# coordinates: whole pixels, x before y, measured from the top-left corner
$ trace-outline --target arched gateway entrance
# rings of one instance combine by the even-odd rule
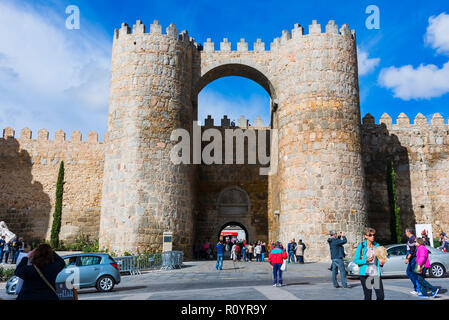
[[[305,34],[302,26],[297,23],[291,33],[286,30],[267,47],[260,39],[250,49],[243,38],[234,50],[225,38],[217,51],[210,39],[202,45],[197,45],[186,31],[179,33],[175,25],[168,26],[164,33],[157,21],[150,25],[149,34],[139,19],[131,28],[126,23],[114,31],[108,133],[105,154],[99,239],[101,247],[120,253],[143,246],[155,250],[161,250],[163,231],[173,231],[173,249],[184,251],[187,257],[191,255],[194,239],[211,240],[216,237],[220,227],[230,221],[242,222],[248,229],[250,240],[268,240],[268,219],[270,223],[270,239],[278,239],[285,242],[299,234],[310,243],[308,251],[311,260],[326,258],[329,251],[321,244],[329,229],[338,228],[348,233],[349,245],[356,244],[366,223],[365,186],[362,162],[356,43],[354,33],[344,24],[340,30],[333,20],[327,24],[324,33],[321,25],[314,21],[309,27],[309,34]],[[192,124],[198,117],[198,93],[210,82],[225,76],[243,76],[260,84],[270,95],[271,128],[279,130],[279,168],[277,176],[259,176],[259,165],[211,165],[176,163],[170,160],[171,149],[179,142],[172,139],[172,133],[179,129],[192,133]],[[248,215],[239,219],[220,217],[216,204],[221,190],[236,185],[247,192],[251,205]],[[223,121],[224,127],[229,127],[229,122]],[[199,153],[192,151],[192,158]]]

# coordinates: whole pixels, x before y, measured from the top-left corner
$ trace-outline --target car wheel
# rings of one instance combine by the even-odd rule
[[[434,263],[436,264],[432,264],[430,270],[430,276],[433,278],[439,278],[443,277],[446,271],[443,265],[442,265],[438,263]]]
[[[106,275],[99,278],[96,285],[97,290],[103,292],[110,292],[114,287],[115,283],[114,279],[110,276],[108,275]]]

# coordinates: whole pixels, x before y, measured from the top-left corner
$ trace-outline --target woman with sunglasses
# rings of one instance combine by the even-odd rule
[[[375,248],[380,246],[378,243],[374,241],[376,231],[372,228],[364,228],[364,236],[366,240],[358,245],[353,262],[359,266],[359,275],[364,294],[364,300],[372,300],[372,288],[374,288],[376,293],[376,300],[384,300],[384,293],[383,284],[381,278],[381,264],[375,253]]]

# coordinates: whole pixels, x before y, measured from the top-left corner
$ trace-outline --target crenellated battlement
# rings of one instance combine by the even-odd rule
[[[207,38],[206,42],[202,45],[197,44],[194,39],[189,36],[187,31],[178,32],[175,25],[171,24],[165,29],[165,33],[162,32],[162,27],[156,19],[151,25],[148,32],[141,20],[137,20],[132,28],[126,23],[122,23],[121,29],[114,29],[114,40],[125,39],[130,35],[165,36],[194,45],[199,50],[207,52],[221,52],[228,53],[233,51],[242,52],[246,52],[250,51],[257,52],[263,52],[267,50],[264,42],[259,38],[254,42],[251,51],[247,42],[243,37],[237,44],[236,50],[232,49],[232,44],[226,37],[219,44],[219,50],[215,50],[215,44],[211,38]],[[321,35],[338,35],[349,38],[355,39],[355,30],[350,30],[346,23],[339,29],[334,20],[330,20],[326,26],[323,33],[321,25],[314,19],[308,29],[309,33],[305,35],[304,28],[299,24],[295,24],[291,32],[287,30],[283,30],[281,36],[274,39],[270,45],[270,50],[275,49],[282,45],[287,43],[291,40],[301,39],[305,37]]]
[[[349,25],[345,24],[339,29],[334,20],[330,20],[326,26],[324,33],[322,31],[321,25],[317,23],[317,20],[313,20],[311,25],[309,25],[309,34],[304,34],[304,28],[299,24],[295,24],[290,33],[288,30],[283,30],[281,36],[274,39],[270,45],[270,50],[275,49],[282,45],[287,43],[291,40],[300,39],[304,37],[320,35],[321,34],[327,34],[339,35],[353,39],[355,39],[355,30],[350,30]],[[231,49],[231,44],[226,37],[221,41],[219,50],[215,50],[215,43],[209,37],[203,46],[203,50],[207,52],[228,52],[235,51]],[[253,45],[252,51],[257,52],[262,52],[266,51],[264,42],[259,38]],[[248,44],[243,37],[237,44],[237,52],[245,52],[250,51],[248,48]]]
[[[3,130],[3,140],[7,140],[9,138],[16,138],[22,141],[37,141],[41,142],[44,141],[65,142],[69,141],[70,142],[75,143],[102,144],[109,141],[107,132],[104,137],[104,142],[99,142],[98,137],[98,133],[94,131],[91,131],[88,133],[87,140],[83,141],[81,132],[77,130],[72,132],[70,140],[66,140],[66,133],[60,129],[55,132],[54,136],[54,140],[49,139],[49,131],[44,128],[38,131],[36,139],[32,139],[32,132],[29,128],[25,128],[20,131],[20,137],[15,137],[15,131],[12,127],[8,127]]]
[[[413,125],[410,123],[410,119],[405,113],[401,113],[397,118],[395,123],[393,123],[392,117],[385,112],[380,119],[378,124],[384,124],[388,127],[397,129],[402,128],[409,128],[413,127],[418,128],[449,128],[449,121],[447,124],[443,117],[439,113],[435,113],[429,123],[426,117],[422,113],[418,113],[414,119]],[[375,125],[375,118],[371,114],[367,113],[363,120],[363,125],[366,126]]]
[[[215,121],[210,114],[204,121],[204,128],[212,127],[235,128],[255,130],[269,130],[271,126],[266,126],[260,116],[257,116],[252,125],[246,117],[242,115],[238,120],[237,123],[233,122],[232,123],[226,114],[221,120],[221,125],[215,125]]]
[[[196,43],[194,39],[189,36],[188,31],[184,30],[179,33],[177,28],[175,24],[171,24],[165,29],[165,33],[162,32],[162,27],[159,23],[158,20],[154,20],[152,24],[150,24],[149,33],[146,27],[141,20],[137,20],[131,29],[127,23],[122,23],[121,28],[114,30],[114,41],[116,40],[129,39],[129,36],[142,36],[155,37],[162,36],[167,37],[171,39],[178,40],[181,42],[193,45],[194,47],[198,48],[198,44]]]

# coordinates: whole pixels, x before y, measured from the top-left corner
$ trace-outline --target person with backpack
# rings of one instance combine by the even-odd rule
[[[241,255],[240,257],[241,249],[240,244],[236,242],[235,246],[235,250],[236,258],[239,262],[241,257]]]
[[[281,246],[280,242],[276,242],[274,249],[272,249],[269,255],[268,261],[272,265],[273,269],[273,287],[277,286],[281,287],[283,283],[282,276],[282,271],[281,269],[284,259],[287,259],[287,254],[281,247]]]
[[[359,244],[356,251],[354,259],[354,263],[359,266],[359,276],[364,294],[364,300],[372,300],[372,288],[374,287],[376,294],[376,300],[384,300],[384,290],[381,275],[381,268],[386,261],[380,261],[376,255],[376,248],[380,246],[377,242],[374,241],[376,231],[372,228],[365,228],[364,233],[365,241]]]
[[[420,284],[421,292],[418,296],[421,297],[425,297],[430,296],[434,297],[439,293],[439,289],[433,286],[428,282],[424,278],[427,271],[430,267],[430,262],[428,256],[428,249],[426,248],[424,239],[419,238],[415,241],[417,242],[416,261],[416,269],[415,271],[418,283]],[[430,291],[430,295],[427,293]]]

